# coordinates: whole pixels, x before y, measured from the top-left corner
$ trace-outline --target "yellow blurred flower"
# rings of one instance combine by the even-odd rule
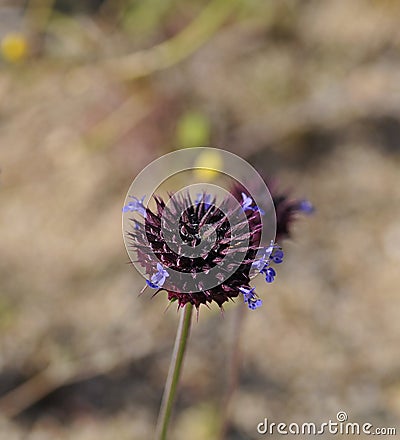
[[[24,35],[20,33],[7,33],[1,41],[1,53],[3,58],[7,61],[14,63],[21,61],[26,57],[28,51],[28,47],[26,39]]]
[[[211,181],[218,177],[219,172],[213,170],[221,170],[223,167],[223,161],[221,155],[218,150],[212,151],[208,150],[199,154],[196,160],[195,165],[195,175],[197,178],[207,182],[207,181]]]

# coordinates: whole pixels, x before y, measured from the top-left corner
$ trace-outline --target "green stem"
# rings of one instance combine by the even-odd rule
[[[167,432],[179,379],[183,362],[185,352],[190,330],[193,305],[187,302],[183,313],[181,313],[179,324],[176,336],[174,348],[171,360],[159,414],[156,431],[156,440],[165,440],[167,437]]]
[[[238,5],[238,0],[211,0],[191,23],[176,35],[165,41],[149,49],[138,51],[128,55],[118,58],[109,59],[105,62],[109,69],[122,79],[131,80],[146,76],[152,73],[172,66],[180,62],[192,54],[210,39],[219,29]]]

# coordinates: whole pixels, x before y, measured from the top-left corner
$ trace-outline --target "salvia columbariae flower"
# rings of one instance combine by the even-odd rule
[[[223,304],[240,296],[252,311],[263,305],[254,288],[250,286],[250,272],[255,270],[264,276],[267,283],[273,282],[276,276],[276,271],[271,265],[282,263],[284,254],[280,246],[274,242],[264,248],[260,247],[263,210],[257,206],[251,196],[241,187],[236,186],[231,192],[240,204],[233,205],[228,197],[217,206],[215,197],[206,193],[198,194],[193,202],[188,193],[180,197],[175,197],[171,194],[168,201],[154,195],[155,207],[154,211],[144,205],[144,196],[140,199],[134,196],[130,196],[132,200],[123,208],[123,212],[137,212],[142,216],[141,222],[132,217],[133,227],[127,234],[137,255],[137,260],[148,276],[145,285],[156,290],[155,294],[163,290],[167,291],[169,301],[176,302],[181,309],[189,302],[198,309],[201,304],[208,305],[214,302],[222,308]],[[296,212],[310,213],[314,209],[309,201],[291,201],[287,194],[271,193],[277,217],[277,237],[283,238],[289,234],[289,228]],[[229,257],[236,251],[244,253],[240,264],[229,263]],[[199,274],[206,274],[217,279],[215,283],[205,286],[203,281],[199,280]],[[190,251],[196,249],[201,244],[206,244],[207,251],[200,255],[191,255]],[[239,210],[244,219],[231,226],[229,216],[239,216]],[[223,268],[222,264],[226,259],[228,263]],[[248,243],[243,251],[243,242]],[[229,267],[234,267],[233,271],[229,272]],[[189,249],[186,253],[181,249]],[[170,243],[165,238],[169,237]]]
[[[244,298],[244,302],[248,305],[249,308],[253,310],[259,307],[261,307],[262,303],[262,300],[258,298],[254,292],[255,291],[255,287],[248,289],[242,287],[238,289],[242,292]]]

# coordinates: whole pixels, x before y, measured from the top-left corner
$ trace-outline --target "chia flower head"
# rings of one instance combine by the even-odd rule
[[[166,291],[170,302],[176,301],[179,307],[183,307],[189,302],[197,308],[202,304],[207,305],[215,301],[220,307],[226,302],[241,295],[250,309],[257,309],[262,303],[255,291],[250,285],[251,271],[263,273],[267,282],[272,282],[276,273],[270,264],[282,262],[283,252],[273,241],[266,249],[260,246],[262,223],[262,210],[257,207],[251,197],[244,194],[239,204],[230,194],[217,205],[215,197],[206,193],[198,194],[193,203],[188,192],[177,195],[170,194],[167,202],[158,196],[154,197],[155,209],[145,208],[143,202],[144,198],[131,197],[132,201],[122,208],[124,212],[138,212],[142,221],[132,218],[132,228],[127,232],[132,248],[136,250],[137,260],[148,276],[146,286],[156,290],[155,295],[162,290]],[[262,257],[257,256],[262,252]]]
[[[134,194],[141,187],[134,182],[154,182],[145,189],[153,192],[157,181],[165,171],[173,175],[179,168],[176,157],[183,159],[186,164],[196,163],[197,151],[190,149],[168,154],[148,166],[156,172],[140,173],[133,183],[136,188],[128,198],[123,210],[125,243],[132,262],[147,280],[145,286],[155,290],[154,295],[166,290],[169,302],[176,302],[179,309],[189,303],[199,309],[200,305],[215,303],[222,308],[224,303],[240,297],[251,310],[259,308],[263,303],[250,283],[251,278],[260,273],[268,284],[273,282],[277,275],[274,265],[282,263],[284,255],[283,251],[276,241],[289,235],[290,225],[298,212],[309,213],[314,209],[309,202],[290,199],[287,193],[278,192],[276,185],[271,185],[271,195],[259,174],[248,164],[230,153],[224,152],[227,175],[240,174],[243,184],[235,183],[228,191],[211,184],[206,188],[204,183],[191,185],[181,190],[163,197],[155,194],[150,201],[140,194]]]

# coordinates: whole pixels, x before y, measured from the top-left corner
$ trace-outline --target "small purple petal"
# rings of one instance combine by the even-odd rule
[[[261,307],[262,305],[262,301],[261,299],[257,299],[255,302],[255,308]]]
[[[248,305],[249,309],[253,310],[257,309],[257,308],[262,306],[262,300],[260,299],[256,299],[258,300],[255,300],[248,302]]]
[[[160,287],[150,281],[146,279],[146,281],[147,285],[153,289],[156,289]]]
[[[244,211],[248,210],[249,209],[254,209],[250,206],[254,203],[253,202],[252,198],[248,196],[244,193],[242,193],[242,207]]]
[[[262,272],[266,265],[267,264],[265,259],[263,256],[261,259],[257,260],[256,261],[252,263],[252,267],[256,269],[260,272]]]
[[[298,205],[298,210],[307,214],[310,214],[314,212],[315,210],[314,206],[312,205],[310,201],[306,200],[301,200]]]
[[[165,282],[166,278],[169,277],[169,273],[164,269],[161,263],[157,263],[157,272],[151,276],[151,282],[152,284],[157,286],[158,287],[162,287]]]
[[[253,291],[254,293],[255,287],[251,288],[252,289],[248,289],[241,287],[239,289],[243,294],[245,303],[251,300],[254,296]]]
[[[211,206],[212,196],[211,194],[203,194],[199,193],[196,198],[195,201],[196,206],[202,202],[203,202],[204,206],[207,211],[210,206]]]
[[[133,196],[129,196],[130,198],[134,199],[134,201],[129,203],[122,208],[123,212],[127,212],[128,211],[132,212],[136,211],[140,213],[145,219],[146,215],[146,209],[143,204],[143,203],[145,196],[143,196],[140,200],[137,198]]]

